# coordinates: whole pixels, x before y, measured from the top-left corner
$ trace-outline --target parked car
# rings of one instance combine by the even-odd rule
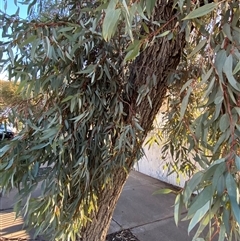
[[[14,133],[13,129],[9,126],[4,124],[0,124],[0,140],[5,139],[10,139],[14,137]]]

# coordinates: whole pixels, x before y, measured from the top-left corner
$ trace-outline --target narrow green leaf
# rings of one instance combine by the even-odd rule
[[[146,9],[148,17],[150,17],[156,2],[156,0],[147,0],[146,3]]]
[[[151,99],[149,95],[147,95],[147,97],[151,110],[152,108],[152,103]]]
[[[186,88],[188,88],[190,85],[191,87],[191,83],[193,82],[193,79],[189,79],[182,87],[180,91],[181,94]]]
[[[111,79],[111,77],[108,66],[106,65],[108,64],[104,64],[104,72],[108,78],[110,81]]]
[[[230,201],[231,207],[232,210],[236,220],[240,225],[240,208],[237,201],[237,185],[231,173],[228,173],[226,177],[226,185]]]
[[[139,55],[141,43],[140,41],[137,41],[133,49],[129,51],[126,55],[124,59],[124,61],[132,60],[134,59]]]
[[[186,184],[184,191],[183,198],[183,202],[186,203],[187,203],[189,199],[195,190],[196,188],[199,184],[203,176],[203,173],[199,171],[200,172],[198,172],[192,176],[192,177]]]
[[[240,157],[236,155],[235,160],[236,167],[238,170],[239,172],[240,170]]]
[[[230,210],[225,207],[223,210],[223,222],[226,229],[226,233],[229,234],[230,234]]]
[[[229,136],[229,132],[226,131],[225,133],[224,131],[218,139],[217,142],[214,146],[213,149],[213,153],[215,153],[219,151],[220,151],[219,148],[222,143],[227,140]]]
[[[217,187],[219,180],[219,179],[223,174],[226,169],[226,163],[224,162],[225,163],[220,163],[215,171],[213,176],[212,181],[213,190],[215,190],[216,186]],[[223,190],[222,190],[221,194],[225,191]]]
[[[116,27],[120,17],[121,11],[121,9],[115,9],[115,5],[113,9],[111,5],[110,7],[107,8],[105,17],[103,23],[103,29],[102,31],[103,37],[107,42],[115,33]]]
[[[3,157],[5,153],[9,150],[10,150],[11,146],[10,148],[10,145],[7,145],[3,146],[0,150],[0,157]]]
[[[135,122],[134,122],[137,129],[141,131],[145,131],[144,130],[136,120]]]
[[[77,102],[77,98],[71,98],[70,105],[70,111],[72,114],[74,110],[76,105],[77,105],[78,101]]]
[[[192,218],[189,224],[188,229],[188,233],[190,233],[192,229],[196,226],[197,223],[199,223],[206,213],[209,211],[210,207],[210,201],[208,201],[204,206],[197,210],[193,217]]]
[[[211,218],[208,212],[200,222],[199,226],[192,240],[196,240],[197,238],[202,232],[209,223],[210,222],[210,218]]]
[[[211,80],[209,84],[208,83],[208,87],[203,96],[203,98],[204,98],[208,97],[212,90],[213,89],[216,78],[215,75]]]
[[[31,193],[30,193],[27,198],[24,206],[23,209],[25,209],[24,215],[25,217],[28,211],[29,204],[31,196]]]
[[[34,165],[33,170],[33,176],[36,177],[38,173],[39,169],[39,164],[37,161]]]
[[[177,2],[181,13],[183,13],[183,8],[184,0],[178,0],[180,1],[175,1]]]
[[[142,19],[146,20],[144,21],[150,21],[148,19],[144,14],[143,9],[141,5],[142,4],[137,4],[136,6],[138,14],[142,17]]]
[[[6,167],[4,169],[6,170],[12,167],[14,160],[14,158],[12,158],[8,163]]]
[[[182,119],[184,115],[188,105],[190,95],[193,89],[191,88],[193,87],[189,87],[186,94],[183,99],[182,103],[181,104],[180,116],[180,120]]]
[[[173,189],[161,189],[159,190],[158,190],[153,193],[154,195],[159,194],[168,194],[175,191],[171,190]]]
[[[233,75],[237,74],[240,70],[240,62],[239,60],[233,71]]]
[[[225,237],[226,229],[224,224],[221,224],[220,227],[220,229],[218,241],[224,241],[225,239]]]
[[[34,150],[38,150],[42,149],[48,145],[50,143],[41,143],[43,144],[39,144],[37,145],[32,147],[31,150],[33,151]]]
[[[68,51],[65,51],[65,54],[68,59],[72,61],[73,61],[72,55],[71,57]]]
[[[68,27],[60,28],[59,28],[57,32],[64,32],[71,31],[76,27],[69,26]]]
[[[230,120],[228,114],[225,114],[221,116],[219,124],[219,127],[222,132],[225,132],[230,125]]]
[[[191,12],[184,18],[182,19],[184,20],[197,18],[205,15],[209,13],[215,9],[218,5],[218,3],[208,3],[210,4],[205,4],[205,5],[196,9]]]
[[[38,39],[32,42],[31,53],[31,59],[34,60],[35,58],[36,50],[38,46],[38,45],[41,41]]]
[[[201,40],[191,53],[187,56],[187,58],[191,58],[193,56],[202,49],[205,45],[207,41],[207,39],[202,39],[204,40]]]
[[[230,202],[232,211],[236,220],[240,226],[240,209],[239,205],[236,200],[237,199],[232,197],[232,196],[228,197],[230,198]]]
[[[89,74],[93,72],[94,71],[95,71],[96,66],[92,64],[91,63],[88,67],[87,65],[87,69],[86,67],[85,69],[78,72],[75,74]]]
[[[81,114],[69,120],[75,120],[73,121],[78,122],[88,115],[88,112],[86,111]]]
[[[203,218],[200,222],[199,228],[198,229],[195,234],[193,238],[193,240],[197,240],[195,239],[202,233],[206,226],[210,223],[212,218],[216,213],[220,207],[221,205],[221,201],[219,198],[214,204],[212,208],[205,214]]]
[[[149,33],[149,29],[145,22],[142,22],[142,26],[145,32],[148,33]]]
[[[0,163],[0,171],[4,170],[5,168],[8,164],[9,163]]]
[[[127,4],[125,0],[122,0],[122,3],[127,14],[129,17],[129,12]]]
[[[163,37],[167,35],[172,31],[168,30],[156,36],[156,38],[161,37]]]
[[[8,48],[8,53],[10,57],[12,65],[14,65],[14,56],[12,48],[10,44],[9,43],[7,50]]]
[[[30,43],[34,42],[35,39],[36,41],[37,36],[35,35],[30,35],[27,39],[20,44],[20,47],[22,47]]]
[[[201,193],[197,196],[196,197],[195,201],[193,203],[190,207],[188,212],[188,216],[190,216],[192,215],[205,205],[212,197],[213,193],[212,189],[212,185],[208,185],[210,186],[205,187],[203,191],[201,191]]]
[[[70,95],[68,96],[62,100],[62,103],[66,102],[72,99],[74,96]]]
[[[222,28],[223,28],[224,35],[225,34],[228,38],[228,39],[232,41],[231,28],[229,24],[230,23],[225,23]]]
[[[204,84],[210,77],[213,71],[213,67],[211,67],[206,74],[202,75],[202,79],[200,84]]]
[[[218,52],[215,59],[215,66],[217,70],[218,75],[221,81],[223,82],[223,67],[227,58],[227,55],[225,50],[222,50]]]
[[[178,194],[176,197],[175,201],[174,210],[174,219],[177,226],[178,226],[179,221],[181,216],[181,212],[183,205],[183,196],[182,194]]]
[[[233,197],[231,198],[236,199],[237,195],[236,189],[237,191],[237,186],[235,181],[231,173],[228,173],[226,177],[226,185],[229,197]]]
[[[129,45],[125,51],[126,53],[130,51],[131,50],[133,50],[136,46],[140,45],[141,41],[139,40],[134,40],[134,42],[133,42]]]
[[[4,6],[4,10],[6,13],[7,7],[7,1],[5,1],[1,3],[5,5],[2,6]]]
[[[33,13],[31,12],[34,10],[32,10],[34,6],[37,2],[37,0],[33,0],[28,6],[27,10],[27,14]]]
[[[227,57],[227,58],[224,64],[223,69],[224,73],[226,74],[227,78],[230,83],[232,87],[238,91],[240,91],[240,87],[238,82],[235,79],[233,75],[232,69],[233,63],[233,58],[231,54]]]
[[[45,37],[46,49],[48,59],[49,58],[51,58],[51,44],[49,39],[46,35]]]
[[[218,180],[217,184],[216,189],[218,195],[221,196],[224,192],[226,190],[225,179],[224,175],[221,175]]]
[[[217,96],[214,101],[214,104],[217,105],[221,104],[224,99],[224,97],[222,94],[221,96]]]

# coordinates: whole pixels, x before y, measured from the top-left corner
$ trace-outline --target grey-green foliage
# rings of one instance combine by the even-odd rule
[[[23,209],[28,224],[36,229],[37,233],[43,233],[56,240],[74,240],[90,217],[91,212],[97,209],[97,197],[107,183],[113,182],[112,169],[119,167],[130,168],[126,160],[137,160],[140,154],[138,145],[142,137],[142,129],[139,125],[138,115],[132,115],[129,100],[132,86],[128,82],[129,70],[134,59],[158,38],[165,37],[166,41],[172,41],[178,33],[176,29],[168,29],[168,22],[161,21],[151,23],[156,27],[150,28],[151,11],[158,1],[152,0],[129,1],[125,0],[69,1],[61,1],[60,8],[67,6],[59,16],[38,12],[36,20],[33,10],[31,20],[25,20],[2,13],[4,41],[1,42],[1,65],[9,71],[9,77],[19,81],[22,93],[35,101],[31,105],[27,101],[18,108],[13,109],[12,120],[16,118],[23,123],[23,128],[17,136],[9,142],[1,142],[0,156],[1,184],[7,191],[17,186],[20,194],[16,209],[19,213],[22,199],[28,197]],[[180,211],[184,204],[188,210],[189,231],[200,222],[196,238],[209,223],[215,230],[209,233],[209,237],[219,234],[219,240],[223,240],[225,233],[230,241],[234,236],[239,240],[239,137],[239,58],[240,33],[239,22],[239,2],[235,0],[210,3],[203,1],[194,4],[189,0],[168,1],[172,4],[182,30],[186,32],[186,47],[182,57],[182,61],[174,75],[169,76],[169,90],[173,89],[172,104],[167,120],[171,125],[165,129],[171,138],[166,147],[177,160],[175,167],[180,163],[182,155],[186,160],[186,167],[194,172],[195,166],[187,154],[190,153],[203,170],[195,174],[177,196],[175,208],[175,218],[177,222],[180,217]],[[150,91],[139,86],[137,105]],[[39,183],[43,194],[38,198],[31,198],[31,193]],[[29,11],[42,1],[25,1],[29,6]],[[38,176],[41,165],[48,167],[45,174]],[[147,96],[151,107],[151,96]]]
[[[217,235],[220,240],[240,240],[240,213],[239,140],[240,133],[239,124],[240,104],[239,100],[240,82],[240,48],[240,16],[239,1],[223,1],[219,3],[211,3],[201,7],[192,5],[194,9],[185,19],[192,19],[186,31],[186,38],[189,43],[186,47],[181,63],[176,72],[169,81],[169,92],[167,104],[167,110],[164,117],[165,123],[158,136],[164,136],[165,140],[162,149],[164,158],[171,157],[173,161],[167,163],[170,173],[175,172],[188,175],[190,179],[185,185],[183,190],[177,195],[175,209],[175,219],[177,224],[181,217],[181,208],[186,207],[188,211],[186,220],[190,220],[188,231],[192,231],[194,227],[198,225],[194,240],[200,237],[204,228],[208,229],[207,235],[204,240],[210,240]]]
[[[1,160],[1,185],[5,190],[9,190],[13,187],[18,187],[19,195],[15,211],[27,214],[26,224],[36,229],[36,235],[41,232],[50,239],[72,240],[81,235],[80,230],[90,219],[91,213],[97,209],[97,197],[107,183],[114,181],[112,170],[123,167],[128,171],[126,160],[138,158],[139,152],[135,150],[141,137],[138,121],[135,117],[127,123],[128,116],[124,111],[124,101],[127,90],[127,81],[128,71],[123,62],[123,53],[131,38],[121,36],[125,30],[120,28],[117,37],[108,42],[104,41],[113,35],[116,29],[109,30],[106,36],[102,35],[102,28],[101,24],[103,20],[102,9],[108,9],[112,3],[101,6],[97,0],[94,4],[88,1],[65,2],[72,9],[67,17],[46,15],[39,21],[33,19],[29,21],[20,19],[16,16],[0,15],[6,24],[3,29],[3,37],[8,37],[12,40],[1,42],[1,50],[8,55],[2,62],[9,71],[9,78],[20,81],[20,89],[25,96],[34,100],[34,105],[30,106],[28,100],[20,106],[14,109],[10,120],[17,118],[23,124],[23,128],[14,139],[9,142],[1,142],[0,156]],[[32,193],[36,188],[40,184],[42,195],[38,198],[31,198]],[[43,175],[39,176],[40,166],[48,167]]]

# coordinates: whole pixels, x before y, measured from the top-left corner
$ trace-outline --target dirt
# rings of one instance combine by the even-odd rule
[[[137,239],[138,238],[134,236],[129,229],[125,229],[127,230],[124,230],[111,234],[108,235],[106,241],[140,241]]]
[[[115,233],[109,234],[106,239],[106,241],[139,241],[131,232],[129,229],[127,229]],[[45,241],[47,240],[35,239],[30,239],[13,238],[1,238],[0,236],[0,241]]]

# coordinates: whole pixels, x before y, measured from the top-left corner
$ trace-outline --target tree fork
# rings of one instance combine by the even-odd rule
[[[153,45],[148,47],[144,52],[142,52],[134,62],[132,70],[129,80],[132,86],[132,92],[130,98],[129,104],[124,107],[128,109],[128,113],[131,113],[131,108],[136,113],[140,114],[140,124],[144,131],[143,136],[146,137],[147,133],[151,130],[154,119],[162,104],[167,90],[167,80],[171,71],[176,69],[180,61],[181,53],[185,43],[184,33],[182,32],[170,39],[162,38],[157,39]],[[82,241],[105,241],[115,207],[124,185],[129,174],[123,168],[113,170],[114,181],[106,186],[98,198],[98,211],[92,215],[92,221],[88,223],[86,227],[81,230],[82,237]],[[172,30],[176,29],[177,18],[174,18],[173,1],[157,0],[152,17],[156,21],[161,19],[169,22],[165,29]],[[157,85],[149,91],[149,95],[151,96],[152,108],[150,108],[147,97],[143,99],[139,106],[137,106],[136,101],[139,87],[146,84],[147,76],[151,76],[154,74],[157,78]],[[139,150],[144,141],[144,137],[139,144],[134,148],[134,152],[131,160],[126,160],[127,167],[130,170],[134,163],[136,151],[137,148]]]

